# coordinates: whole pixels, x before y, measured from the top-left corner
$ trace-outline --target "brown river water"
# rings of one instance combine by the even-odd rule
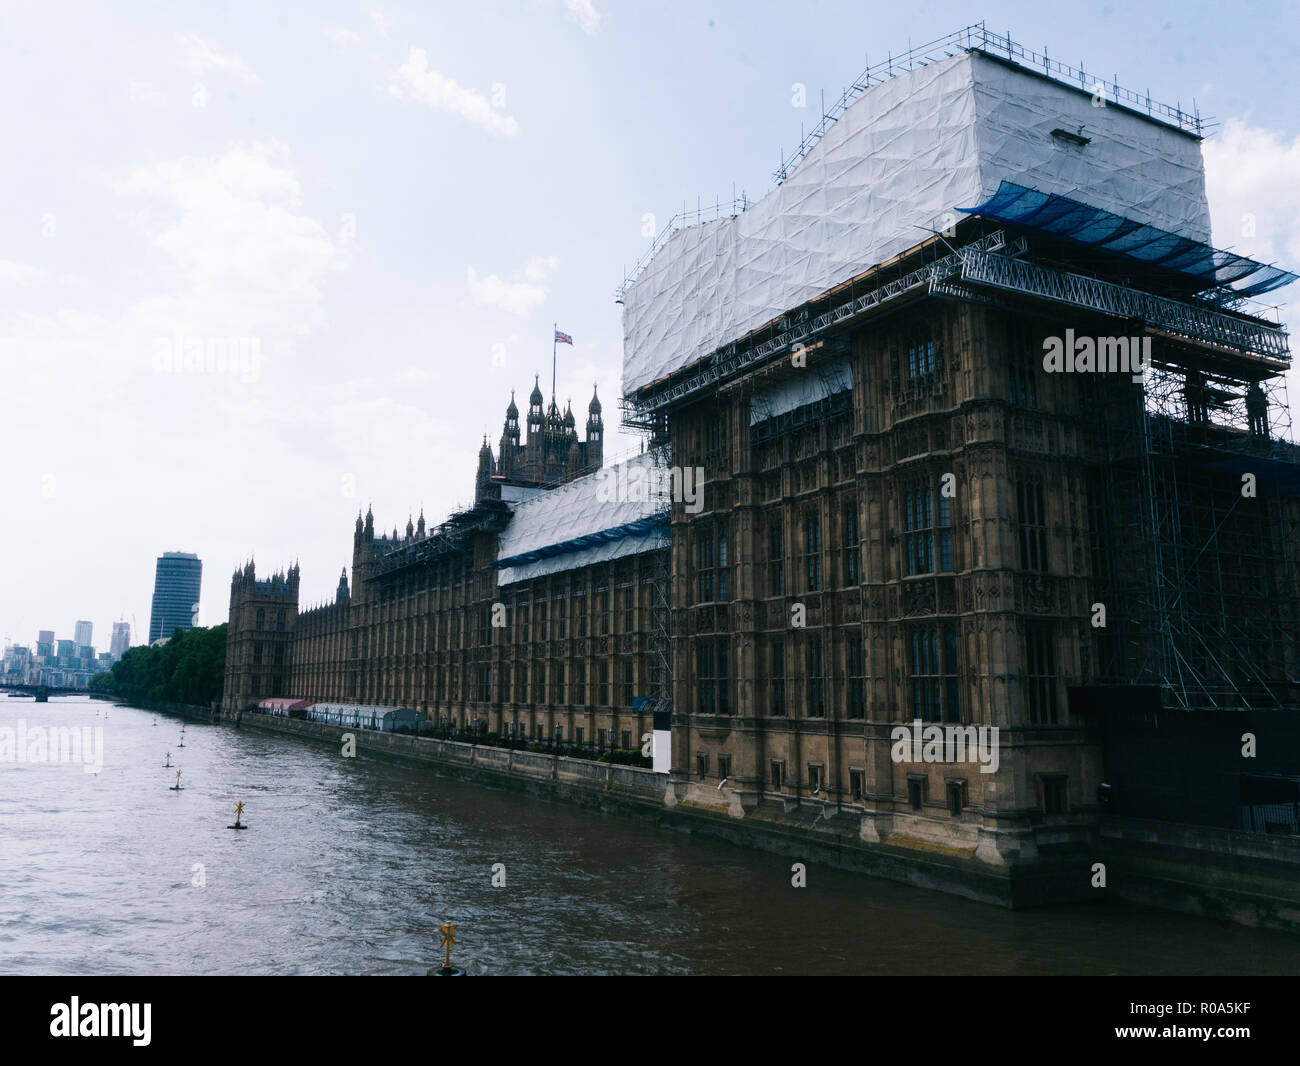
[[[326,746],[224,726],[189,723],[180,748],[180,720],[73,696],[43,703],[0,698],[0,727],[27,738],[56,726],[99,729],[102,745],[80,753],[102,767],[50,760],[0,761],[0,973],[14,974],[422,974],[439,959],[438,924],[458,924],[453,961],[472,974],[1300,974],[1300,938],[1116,904],[1012,912],[809,863],[806,888],[791,887],[790,859],[672,833],[647,824],[440,778],[426,770],[340,756]],[[236,801],[244,802],[245,832],[228,831]],[[175,770],[163,766],[168,750],[185,788],[174,792]],[[495,864],[504,864],[504,887],[492,885]]]

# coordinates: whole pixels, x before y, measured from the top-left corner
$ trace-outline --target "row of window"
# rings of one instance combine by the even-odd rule
[[[903,570],[908,577],[955,571],[953,501],[940,486],[914,485],[903,496]],[[1019,567],[1030,572],[1048,571],[1047,530],[1042,483],[1034,478],[1017,482]],[[728,563],[726,531],[719,524],[702,528],[696,534],[697,596],[698,603],[728,602]],[[799,565],[802,592],[819,592],[824,588],[822,525],[820,514],[809,514],[802,519]],[[863,579],[859,518],[856,503],[843,508],[840,545],[845,585],[856,585]],[[767,541],[768,596],[784,596],[795,591],[787,583],[787,549],[784,523],[777,521],[769,525]]]
[[[258,608],[255,615],[255,629],[261,631],[266,629],[266,610],[263,608]],[[278,632],[286,632],[286,610],[276,610],[275,629]]]
[[[959,722],[965,720],[959,683],[960,667],[956,626],[950,625],[909,627],[906,680],[910,714],[926,722]],[[1058,725],[1057,682],[1053,635],[1047,626],[1029,626],[1025,636],[1025,666],[1022,679],[1027,716],[1030,724]],[[712,715],[731,714],[727,639],[703,638],[695,642],[697,713]],[[803,710],[807,718],[826,717],[828,676],[822,638],[810,635],[804,642]],[[780,717],[790,714],[786,642],[780,638],[767,641],[767,715]],[[860,640],[851,640],[846,647],[846,717],[860,720],[866,717],[866,683],[865,650]]]

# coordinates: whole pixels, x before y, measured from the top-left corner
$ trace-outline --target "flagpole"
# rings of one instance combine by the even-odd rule
[[[553,323],[553,384],[552,395],[553,403],[555,398],[556,378],[556,358],[558,331],[558,322]]]

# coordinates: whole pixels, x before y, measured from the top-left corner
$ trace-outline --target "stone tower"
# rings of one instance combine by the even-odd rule
[[[252,706],[262,699],[288,696],[293,660],[293,642],[298,613],[299,571],[297,563],[263,581],[256,578],[254,563],[250,560],[242,570],[236,570],[232,576],[231,585],[225,678],[222,706],[225,711],[239,711]]]

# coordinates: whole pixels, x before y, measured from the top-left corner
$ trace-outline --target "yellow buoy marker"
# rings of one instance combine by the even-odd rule
[[[452,967],[450,960],[450,950],[456,943],[454,935],[458,927],[450,922],[444,922],[440,927],[441,938],[440,945],[445,950],[444,967],[436,969],[432,968],[426,972],[429,976],[463,976],[467,973],[458,967]]]

